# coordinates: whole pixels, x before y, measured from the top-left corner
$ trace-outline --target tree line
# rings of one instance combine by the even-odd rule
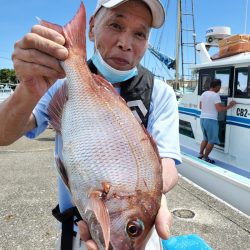
[[[15,71],[12,69],[0,69],[0,83],[4,83],[17,84],[18,82],[17,78],[15,74]]]

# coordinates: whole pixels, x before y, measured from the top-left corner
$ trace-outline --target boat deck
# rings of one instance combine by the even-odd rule
[[[250,195],[250,178],[249,172],[241,169],[239,169],[234,166],[216,160],[215,164],[212,164],[198,158],[197,159],[198,152],[182,147],[182,158],[183,162],[179,168],[179,172],[184,176],[206,190],[229,204],[234,207],[238,209],[250,217],[250,203],[249,199]]]
[[[217,166],[221,168],[236,174],[240,176],[245,177],[250,179],[250,172],[242,169],[240,169],[234,166],[221,161],[216,159],[213,159],[211,156],[211,159],[215,160],[215,162],[214,166]],[[182,146],[181,147],[181,151],[184,153],[197,158],[198,161],[202,161],[196,157],[200,154],[196,151],[192,149]],[[208,165],[211,167],[211,164]]]

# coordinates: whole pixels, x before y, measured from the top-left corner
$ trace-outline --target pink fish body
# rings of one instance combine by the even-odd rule
[[[124,101],[115,91],[112,85],[102,78],[91,73],[86,63],[86,50],[85,45],[86,19],[84,6],[81,2],[80,8],[73,20],[63,27],[43,21],[40,24],[59,31],[65,36],[66,42],[65,46],[69,49],[69,56],[62,64],[67,76],[67,84],[55,94],[49,108],[49,114],[51,118],[51,123],[62,136],[63,144],[62,159],[57,158],[58,171],[71,193],[74,201],[82,217],[88,224],[92,237],[97,244],[100,250],[105,249],[123,250],[144,249],[149,237],[157,213],[160,206],[162,191],[161,161],[155,144],[145,129],[138,122]]]

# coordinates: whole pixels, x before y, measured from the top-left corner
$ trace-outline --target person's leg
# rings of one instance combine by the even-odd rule
[[[208,142],[207,138],[206,127],[206,120],[202,118],[200,120],[200,124],[203,135],[203,139],[200,146],[200,150],[198,158],[202,159],[204,155],[204,151]]]
[[[214,164],[215,162],[215,161],[209,158],[209,155],[213,149],[215,144],[219,142],[218,135],[218,124],[217,120],[208,119],[207,121],[206,128],[208,140],[207,147],[206,145],[204,157],[205,161],[209,162]]]
[[[207,143],[205,150],[205,152],[204,156],[205,160],[209,158],[209,154],[210,154],[214,146],[214,144]]]
[[[207,140],[203,140],[201,143],[200,148],[200,150],[198,158],[202,159],[204,155],[204,151],[207,145],[208,141]]]

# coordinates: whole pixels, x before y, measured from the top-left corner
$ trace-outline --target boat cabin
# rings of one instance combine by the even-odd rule
[[[230,56],[225,55],[221,56],[218,54],[214,57],[209,56],[207,48],[209,44],[218,44],[218,41],[213,41],[219,37],[209,35],[210,42],[203,43],[196,46],[201,58],[201,63],[193,66],[192,68],[196,75],[197,81],[197,87],[193,93],[185,94],[179,103],[180,125],[180,138],[182,146],[194,150],[198,155],[200,143],[203,137],[200,127],[200,111],[199,107],[200,97],[203,92],[209,89],[209,85],[212,79],[221,79],[222,85],[219,93],[222,101],[225,105],[232,100],[236,101],[236,106],[226,112],[219,112],[218,116],[220,144],[215,146],[214,150],[212,151],[211,156],[219,160],[243,170],[250,172],[249,158],[248,155],[250,151],[250,52],[246,51],[234,53],[230,52]],[[241,40],[234,42],[234,45],[238,43],[242,44]],[[220,36],[225,35],[220,31]]]

